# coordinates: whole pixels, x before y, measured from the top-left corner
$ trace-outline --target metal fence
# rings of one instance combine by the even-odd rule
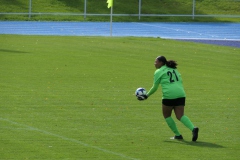
[[[139,0],[131,1],[131,4],[135,4],[133,5],[131,10],[124,9],[129,7],[122,8],[118,8],[117,4],[122,2],[119,0],[114,0],[114,4],[113,6],[114,10],[112,16],[121,16],[138,17],[139,21],[143,17],[175,17],[190,17],[193,19],[196,17],[219,17],[236,18],[240,18],[240,0],[189,0],[179,2],[172,0]],[[58,8],[54,8],[54,4],[52,4],[52,7],[46,6],[47,9],[44,8],[44,12],[38,9],[36,9],[39,2],[40,1],[36,2],[35,0],[26,0],[25,4],[20,4],[23,6],[17,11],[13,11],[1,12],[0,10],[0,15],[21,15],[28,16],[28,19],[30,19],[34,16],[44,15],[61,16],[81,16],[85,19],[90,16],[109,16],[110,14],[107,8],[106,0],[86,0],[78,1],[79,3],[75,5],[72,11],[70,8],[74,6],[69,6],[69,11],[61,12],[58,11]],[[101,13],[95,13],[90,9],[92,8],[89,3],[100,8],[104,6],[105,10],[101,10]],[[218,12],[216,13],[208,10],[204,10],[204,6],[209,5],[213,7],[218,7]],[[155,4],[153,11],[151,7],[151,14],[148,8],[150,3]],[[230,4],[227,6],[218,6],[219,2],[224,2]],[[167,12],[163,9],[167,7],[168,8],[172,8],[172,12]],[[231,10],[235,10],[238,9],[239,11],[236,15],[236,12],[232,13]],[[62,2],[69,3],[67,0],[58,0]],[[188,10],[183,10],[183,8],[188,8]]]

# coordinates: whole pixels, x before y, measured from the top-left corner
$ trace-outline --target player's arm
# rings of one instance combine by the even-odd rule
[[[148,91],[147,96],[148,97],[152,95],[152,94],[156,92],[159,86],[159,84],[154,83],[151,89]]]
[[[156,71],[154,75],[154,82],[152,87],[147,94],[143,96],[139,96],[138,99],[139,100],[145,100],[155,92],[156,92],[159,86],[160,80],[159,76],[160,78],[159,73],[161,72],[157,71]]]
[[[158,84],[153,84],[153,85],[149,92],[145,95],[138,96],[138,98],[137,99],[141,101],[141,100],[145,100],[151,95],[155,92],[156,92],[159,86]]]
[[[147,96],[148,98],[150,96],[157,91],[158,87],[159,87],[161,74],[160,70],[156,70],[158,71],[155,71],[154,76],[154,80],[152,88],[148,91]]]

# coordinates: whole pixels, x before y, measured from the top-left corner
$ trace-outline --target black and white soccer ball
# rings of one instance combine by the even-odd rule
[[[147,91],[143,88],[137,88],[136,92],[135,90],[135,94],[138,98],[138,96],[146,95],[147,93]]]

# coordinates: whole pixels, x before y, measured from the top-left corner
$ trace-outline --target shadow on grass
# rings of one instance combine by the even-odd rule
[[[10,0],[12,1],[6,0],[1,0],[3,4],[8,4],[20,6],[18,5],[22,6],[26,6],[22,3],[18,1],[20,0]]]
[[[178,140],[168,140],[163,142],[170,143],[176,143],[181,144],[194,146],[201,147],[216,148],[225,148],[224,146],[213,143],[200,141],[192,142],[193,141]]]
[[[83,1],[79,0],[58,0],[58,1],[65,3],[65,5],[70,7],[80,9],[81,6],[81,9],[83,9],[84,3]]]
[[[15,53],[30,53],[28,52],[20,51],[14,50],[0,49],[0,54],[2,52]]]

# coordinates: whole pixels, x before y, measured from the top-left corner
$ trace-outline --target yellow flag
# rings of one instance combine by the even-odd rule
[[[113,0],[107,0],[108,6],[107,7],[109,8],[113,6]]]

